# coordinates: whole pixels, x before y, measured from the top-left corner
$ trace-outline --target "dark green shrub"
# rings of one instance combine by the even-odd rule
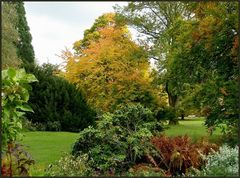
[[[161,125],[156,120],[149,109],[145,108],[139,104],[134,105],[130,104],[114,112],[113,114],[107,113],[102,116],[99,121],[97,121],[96,127],[89,127],[80,132],[80,136],[73,148],[72,154],[77,156],[83,154],[88,154],[89,158],[93,160],[93,168],[100,171],[104,172],[109,171],[120,172],[129,169],[129,167],[135,164],[142,156],[151,151],[151,145],[149,139],[154,135],[161,131],[162,129]]]
[[[64,79],[53,74],[57,69],[54,65],[46,64],[42,66],[25,65],[26,70],[34,74],[38,78],[39,82],[32,85],[32,92],[30,93],[30,97],[29,102],[34,111],[34,113],[27,114],[27,119],[33,123],[37,123],[43,125],[47,130],[52,131],[71,131],[76,132],[85,128],[90,125],[94,123],[95,117],[95,112],[87,105],[85,100],[83,96],[79,90],[75,86]]]
[[[172,107],[162,107],[164,108],[160,108],[157,113],[156,116],[157,120],[160,121],[167,121],[168,119],[169,123],[170,124],[177,124],[177,115],[176,110]]]
[[[46,125],[46,130],[53,131],[60,131],[61,129],[61,125],[60,121],[48,121]]]

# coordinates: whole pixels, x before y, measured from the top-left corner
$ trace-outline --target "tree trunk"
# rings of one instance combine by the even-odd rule
[[[177,99],[177,95],[173,95],[170,93],[168,93],[168,97],[169,105],[174,108],[176,107]]]
[[[174,108],[175,108],[177,101],[178,98],[177,95],[172,94],[170,90],[169,91],[168,81],[166,84],[166,91],[168,95],[168,99],[169,105],[170,106]]]
[[[184,114],[181,114],[181,120],[184,120]]]
[[[166,84],[166,91],[168,95],[168,99],[169,105],[170,106],[176,111],[176,105],[178,97],[177,95],[171,94],[173,93],[169,90],[169,86],[167,81]],[[177,115],[175,119],[173,119],[169,120],[169,125],[175,125],[179,124],[178,121]]]

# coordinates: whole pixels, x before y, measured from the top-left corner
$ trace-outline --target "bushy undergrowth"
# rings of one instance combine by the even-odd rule
[[[29,176],[30,174],[30,166],[34,164],[35,162],[32,158],[30,154],[27,152],[23,146],[23,145],[16,143],[11,143],[13,144],[8,144],[8,151],[3,155],[2,156],[1,175],[4,176]]]
[[[219,151],[209,155],[205,157],[207,163],[206,164],[200,174],[204,176],[238,176],[239,166],[238,150],[239,151],[238,146],[234,147],[236,148],[232,148],[226,145],[224,145],[220,147]]]
[[[45,172],[45,176],[89,176],[92,171],[88,164],[89,164],[87,160],[88,160],[88,156],[87,155],[83,155],[76,157],[73,156],[69,154],[65,153],[59,160],[49,166],[47,170]]]
[[[151,165],[143,164],[137,164],[139,165],[135,165],[128,170],[128,172],[124,175],[127,176],[138,176],[142,177],[149,176],[162,176],[164,175],[164,171],[162,169],[153,167]]]
[[[210,143],[203,140],[201,142],[194,144],[191,141],[190,137],[186,136],[179,136],[171,138],[167,137],[168,136],[160,135],[162,136],[154,137],[151,140],[151,141],[155,148],[158,152],[158,156],[153,156],[151,162],[158,167],[162,168],[162,169],[166,170],[166,174],[176,176],[185,174],[188,170],[188,169],[192,167],[198,169],[204,164],[204,159],[203,161],[202,155],[208,155],[211,151],[216,150],[218,149],[217,145],[213,144]]]
[[[150,152],[151,148],[150,138],[162,129],[161,125],[154,119],[152,113],[149,109],[145,108],[139,104],[134,105],[130,104],[114,112],[113,114],[109,113],[104,114],[97,123],[96,127],[89,127],[80,132],[80,136],[73,148],[72,154],[76,156],[83,154],[88,154],[89,158],[93,160],[92,165],[93,168],[105,174],[107,172],[116,172],[116,173],[128,170],[131,166],[135,164],[142,156]]]

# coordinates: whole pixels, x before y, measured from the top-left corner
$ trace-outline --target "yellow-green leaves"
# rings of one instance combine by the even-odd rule
[[[32,87],[30,87],[29,83],[37,81],[37,80],[34,75],[30,74],[26,74],[26,73],[24,69],[20,69],[16,70],[12,68],[8,68],[10,69],[4,70],[2,72],[2,127],[2,139],[3,149],[5,149],[6,144],[10,142],[16,141],[17,138],[19,138],[22,127],[21,120],[20,120],[23,116],[25,112],[33,112],[31,108],[27,103],[29,98],[29,95],[28,90]]]

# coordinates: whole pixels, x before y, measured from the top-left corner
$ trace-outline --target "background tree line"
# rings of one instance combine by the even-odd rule
[[[2,38],[2,64],[3,69],[14,68],[24,68],[29,73],[34,74],[38,81],[31,84],[31,87],[28,87],[30,96],[28,103],[34,112],[25,114],[27,120],[23,119],[24,125],[32,129],[61,131],[71,131],[76,132],[84,128],[93,123],[95,116],[95,112],[86,103],[85,99],[79,90],[72,84],[67,81],[63,78],[56,76],[56,72],[59,71],[56,65],[46,64],[39,66],[36,64],[33,46],[31,45],[32,38],[30,33],[30,29],[27,23],[24,5],[23,1],[17,1],[13,2],[2,2],[2,9],[3,29]]]
[[[156,59],[158,67],[158,82],[164,84],[168,96],[169,104],[175,111],[179,110],[187,112],[190,108],[194,108],[203,115],[207,117],[206,124],[209,127],[217,126],[222,128],[223,132],[228,134],[237,138],[238,115],[237,108],[238,103],[237,88],[237,80],[239,72],[239,64],[237,61],[237,53],[239,44],[237,28],[238,21],[237,14],[238,7],[236,2],[204,2],[192,3],[176,2],[131,2],[125,7],[115,7],[116,11],[120,17],[139,32],[145,35],[148,47],[148,57]]]
[[[30,97],[31,104],[37,114],[29,115],[28,119],[35,123],[53,121],[55,117],[58,122],[60,119],[59,110],[66,110],[66,117],[71,118],[80,106],[79,102],[84,104],[92,113],[90,108],[95,109],[95,114],[86,116],[91,124],[93,115],[108,111],[112,112],[123,104],[130,103],[140,103],[146,107],[150,108],[158,119],[168,118],[170,124],[176,124],[178,116],[196,113],[207,117],[206,123],[207,127],[220,126],[225,134],[237,134],[237,81],[238,67],[237,56],[238,44],[237,21],[237,3],[217,2],[186,3],[182,2],[130,2],[126,7],[115,7],[116,13],[107,13],[97,18],[90,29],[85,30],[83,39],[77,40],[73,45],[73,53],[67,50],[62,52],[62,57],[65,61],[65,72],[46,65],[39,68],[34,61],[34,52],[31,43],[31,36],[26,20],[24,7],[22,2],[12,3],[3,2],[3,68],[12,66],[17,67],[25,67],[27,71],[34,73],[41,80],[38,84],[34,83],[32,93]],[[129,25],[145,36],[134,43],[128,30]],[[70,102],[69,96],[75,92],[79,93],[78,107],[66,103]],[[149,59],[156,59],[157,69],[151,69]],[[39,94],[36,90],[41,90],[45,97]],[[75,117],[84,118],[81,113]],[[44,119],[45,114],[50,117]],[[57,93],[61,94],[61,98]],[[45,106],[46,110],[42,110]]]

